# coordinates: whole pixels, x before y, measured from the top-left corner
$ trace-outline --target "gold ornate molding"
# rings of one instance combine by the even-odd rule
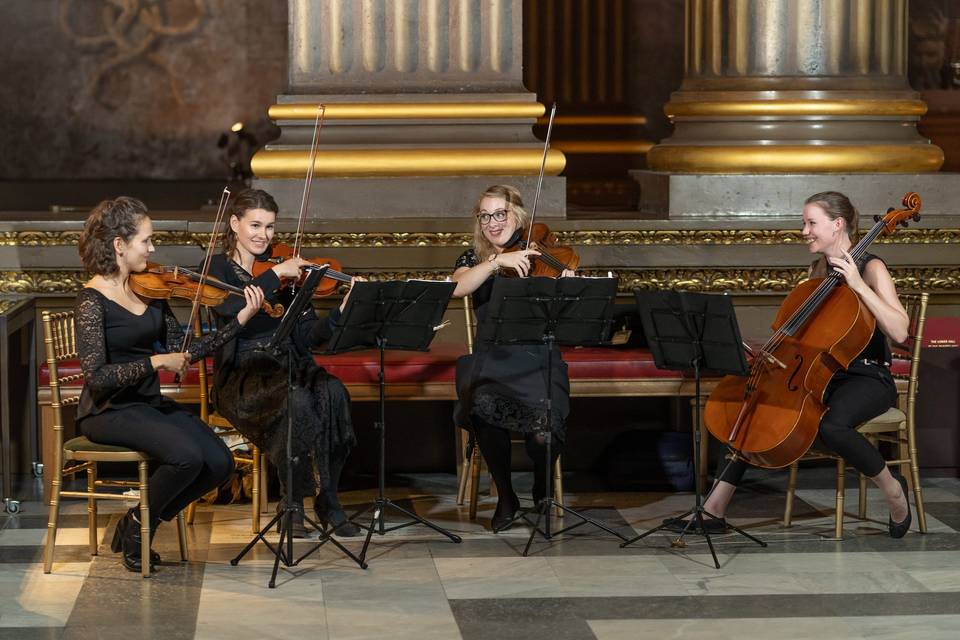
[[[556,232],[560,243],[575,246],[689,245],[758,245],[803,244],[802,235],[796,230],[718,229],[698,230],[560,230]],[[402,248],[425,247],[469,247],[472,241],[472,234],[467,232],[309,232],[304,234],[302,245],[308,248]],[[44,247],[77,245],[80,231],[14,231],[0,233],[0,246]],[[882,236],[876,240],[876,244],[960,244],[960,229],[940,228],[911,228],[898,230],[895,234]],[[159,231],[154,234],[155,245],[193,245],[205,248],[210,239],[210,233],[181,231]],[[291,243],[295,235],[291,233],[277,233],[277,241]]]
[[[627,294],[635,289],[675,289],[710,292],[755,293],[787,293],[806,277],[806,268],[761,268],[662,268],[640,269],[588,269],[580,272],[585,276],[604,277],[611,271],[619,280],[618,290]],[[82,271],[52,270],[31,270],[26,272],[0,271],[0,294],[71,294],[79,290],[90,276]],[[911,267],[890,269],[899,290],[906,292],[920,290],[945,293],[960,293],[960,267]],[[443,279],[450,275],[450,271],[442,269],[422,269],[418,270],[359,273],[370,280]]]
[[[393,149],[372,148],[319,150],[314,161],[315,175],[319,177],[378,177],[492,175],[538,175],[542,158],[542,150],[534,147],[493,148],[489,147],[470,148],[423,148]],[[250,166],[260,179],[304,178],[309,163],[310,150],[280,150],[265,149],[255,153]],[[562,152],[552,149],[547,155],[545,171],[546,175],[557,175],[565,168],[566,160]]]
[[[901,116],[918,118],[926,113],[928,106],[921,100],[881,100],[859,99],[835,99],[833,100],[756,100],[696,101],[670,101],[664,107],[664,112],[669,117],[753,116]]]
[[[478,119],[531,119],[541,117],[545,111],[545,105],[537,102],[480,102],[418,103],[331,103],[325,104],[324,120],[359,120]],[[313,122],[317,116],[318,103],[286,103],[271,105],[268,109],[268,116],[275,121],[288,121],[303,120]]]
[[[658,144],[647,153],[649,168],[658,171],[671,171],[683,173],[732,173],[736,174],[805,173],[904,173],[937,171],[944,162],[944,154],[940,148],[930,144],[826,145],[698,145]]]

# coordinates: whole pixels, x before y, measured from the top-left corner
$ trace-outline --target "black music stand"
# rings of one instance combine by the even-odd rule
[[[551,467],[552,455],[552,362],[554,346],[558,344],[580,346],[601,344],[608,341],[612,323],[613,303],[617,290],[617,281],[613,278],[497,278],[493,286],[485,320],[479,326],[476,340],[491,345],[508,345],[541,344],[547,346],[547,396],[545,400],[547,428],[544,433],[546,462],[546,496],[531,508],[521,509],[510,522],[495,530],[499,533],[522,518],[532,529],[522,555],[527,556],[535,534],[539,533],[547,540],[587,523],[591,524],[623,540],[623,536],[608,526],[554,500],[552,483],[553,471]],[[579,518],[580,522],[551,533],[551,511],[555,508]],[[535,522],[527,518],[530,513],[537,513]]]
[[[281,560],[286,568],[295,567],[329,541],[363,569],[367,568],[366,563],[333,538],[333,531],[328,532],[320,525],[304,515],[302,502],[292,500],[293,478],[293,465],[298,459],[292,455],[292,428],[291,393],[294,387],[293,378],[294,347],[290,335],[303,313],[311,311],[310,302],[314,291],[329,267],[307,266],[308,274],[304,283],[289,306],[281,323],[265,350],[278,358],[285,352],[288,358],[287,403],[287,430],[286,455],[287,465],[285,506],[254,537],[230,563],[234,567],[261,540],[275,556],[273,570],[268,584],[269,588],[276,588],[276,578]],[[321,532],[319,539],[313,546],[299,557],[295,559],[293,551],[292,518],[294,513],[300,513],[304,520]],[[264,535],[279,523],[280,536],[276,546],[270,543]]]
[[[705,371],[717,374],[746,376],[749,370],[743,351],[743,344],[730,296],[676,291],[650,291],[636,290],[635,294],[643,325],[657,368],[695,374],[695,400],[699,404],[701,396],[701,374]],[[693,515],[671,546],[682,549],[686,545],[683,539],[694,522],[699,529],[690,532],[705,537],[717,569],[721,568],[710,535],[704,527],[703,515],[717,519],[703,508],[703,498],[699,480],[701,414],[699,407],[695,414],[693,440],[694,447],[695,505],[677,518]],[[668,526],[665,522],[619,545],[624,547]],[[764,547],[766,543],[735,527],[728,525],[735,532]]]
[[[390,349],[426,351],[441,323],[450,298],[456,286],[454,282],[412,280],[383,282],[357,282],[353,287],[347,304],[327,345],[329,354],[369,348],[379,349],[379,420],[373,425],[379,432],[378,495],[374,502],[354,515],[352,521],[373,509],[373,516],[369,526],[362,526],[368,531],[359,558],[364,562],[373,533],[382,534],[416,524],[423,524],[458,544],[462,541],[460,537],[398,505],[385,495],[385,458],[386,452],[385,397],[385,350]],[[387,527],[383,513],[388,506],[410,517],[410,521]]]

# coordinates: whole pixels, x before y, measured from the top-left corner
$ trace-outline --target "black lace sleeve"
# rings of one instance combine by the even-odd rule
[[[191,341],[187,349],[192,363],[214,353],[220,349],[227,343],[235,338],[241,326],[235,317],[221,329],[215,332],[206,334],[202,338]],[[177,352],[181,351],[185,333],[182,326],[167,302],[162,300],[163,310],[164,328],[165,332],[162,341],[169,352]]]
[[[463,268],[464,267],[471,268],[479,264],[479,260],[473,248],[469,248],[460,255],[455,264],[455,269]]]
[[[90,288],[83,288],[78,294],[75,309],[77,347],[84,376],[84,384],[96,395],[108,394],[113,391],[132,385],[152,374],[154,370],[148,358],[126,363],[108,363],[105,335],[105,304],[96,291]]]

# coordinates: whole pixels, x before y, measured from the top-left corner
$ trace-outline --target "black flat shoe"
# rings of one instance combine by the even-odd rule
[[[294,539],[302,539],[307,537],[307,532],[304,520],[303,510],[296,510],[291,515],[291,534]],[[278,514],[282,512],[285,506],[285,504],[281,501],[277,506],[276,511]]]
[[[346,515],[338,500],[333,505],[325,498],[325,494],[321,493],[314,497],[314,511],[318,520],[322,527],[323,532],[326,532],[328,528],[332,529],[332,532],[341,537],[354,537],[361,534],[361,528],[355,523],[349,520]]]
[[[901,475],[897,475],[896,478],[899,482],[902,488],[903,495],[907,505],[907,514],[903,521],[895,523],[890,516],[888,523],[888,528],[890,537],[897,539],[904,537],[910,527],[912,520],[912,516],[906,479]]]
[[[662,520],[663,529],[673,532],[680,533],[686,530],[687,533],[702,535],[704,530],[710,534],[724,534],[728,532],[729,528],[724,518],[703,517],[703,529],[700,528],[696,522],[690,523],[689,519],[675,517]]]
[[[499,500],[494,514],[491,520],[491,529],[496,533],[505,530],[511,526],[518,510],[520,506],[519,499],[514,493],[510,497],[502,496]]]

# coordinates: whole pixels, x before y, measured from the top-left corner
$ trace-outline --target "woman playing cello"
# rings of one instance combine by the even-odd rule
[[[842,457],[881,489],[889,507],[889,535],[900,539],[909,529],[911,518],[905,479],[892,475],[879,451],[856,429],[860,424],[884,412],[896,403],[896,390],[889,368],[891,356],[887,338],[901,343],[908,338],[909,318],[899,300],[894,283],[884,262],[877,256],[867,253],[856,263],[850,253],[857,231],[858,213],[846,196],[837,192],[822,192],[809,197],[804,204],[802,233],[810,252],[821,254],[810,268],[810,277],[824,277],[831,271],[843,277],[844,281],[876,319],[876,327],[869,343],[847,369],[837,370],[826,389],[823,402],[827,409],[819,424],[818,437],[824,446]],[[737,458],[728,466],[721,461],[721,468],[726,467],[704,505],[705,510],[717,518],[704,520],[704,526],[713,532],[726,531],[725,513],[748,464]],[[673,517],[665,522],[678,531],[686,525],[686,521]]]

